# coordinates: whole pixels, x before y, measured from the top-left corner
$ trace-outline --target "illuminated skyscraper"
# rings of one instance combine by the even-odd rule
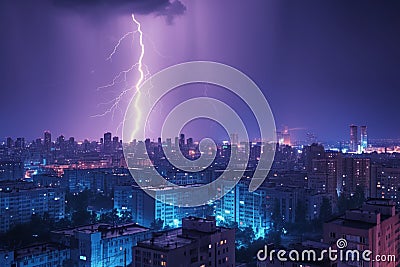
[[[367,137],[367,126],[360,126],[361,136],[361,140],[360,138],[361,144],[361,151],[364,152],[367,148],[368,144]]]
[[[112,134],[109,132],[105,133],[104,134],[104,150],[105,152],[109,152],[111,151],[112,143]]]
[[[46,149],[50,149],[51,147],[51,133],[49,131],[45,131],[44,134],[44,145]]]
[[[357,152],[358,150],[358,126],[354,125],[351,125],[350,128],[350,152]]]
[[[181,148],[185,145],[185,135],[184,134],[180,134],[179,145]]]
[[[291,142],[289,130],[287,126],[285,126],[285,128],[283,132],[283,144],[285,145],[289,145],[290,147],[291,143]]]

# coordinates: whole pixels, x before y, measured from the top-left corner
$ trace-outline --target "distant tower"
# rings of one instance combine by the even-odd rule
[[[368,145],[367,136],[367,126],[360,126],[361,136],[360,143],[361,141],[361,151],[363,152],[367,149]]]
[[[358,150],[358,126],[354,125],[351,125],[350,128],[350,151],[353,152],[357,152]]]
[[[232,133],[230,136],[231,145],[238,145],[239,141],[238,140],[238,134],[236,133]]]
[[[7,148],[12,148],[14,146],[14,142],[12,138],[10,137],[8,137],[6,142],[7,146]]]
[[[46,149],[50,149],[51,147],[51,133],[49,131],[45,131],[44,134],[44,145]]]
[[[174,144],[174,145],[176,149],[179,148],[179,137],[175,137]]]
[[[193,144],[193,138],[188,138],[187,140],[187,144],[189,148],[192,148]]]
[[[107,152],[111,152],[112,144],[112,134],[109,132],[105,133],[104,134],[104,151]]]
[[[115,136],[112,138],[112,148],[113,150],[117,150],[119,147],[119,137]]]
[[[310,145],[316,143],[317,143],[317,138],[316,138],[315,134],[309,132],[309,133],[306,134],[306,141],[308,145]]]
[[[172,147],[172,142],[171,138],[166,138],[166,142],[168,151],[171,151]]]
[[[289,145],[290,147],[291,143],[289,130],[287,126],[285,126],[284,130],[282,136],[283,134],[283,144],[285,145]]]
[[[179,144],[182,148],[185,144],[185,134],[180,134]]]
[[[25,148],[25,139],[22,137],[18,138],[17,138],[15,143],[15,147],[18,148]]]
[[[283,133],[280,131],[276,131],[277,139],[279,145],[283,145],[284,141],[283,137]]]

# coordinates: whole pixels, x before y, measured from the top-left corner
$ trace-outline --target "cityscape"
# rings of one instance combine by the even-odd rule
[[[0,5],[0,234],[0,267],[400,267],[400,125],[399,120],[400,78],[400,1],[241,0],[63,0],[21,1],[1,0]]]
[[[391,261],[370,266],[398,266],[400,216],[396,211],[400,205],[400,154],[395,152],[398,146],[374,147],[368,143],[367,127],[351,125],[349,129],[349,139],[343,147],[326,149],[322,144],[315,142],[307,145],[295,146],[287,128],[277,134],[275,161],[267,178],[255,192],[248,192],[248,185],[261,154],[269,146],[260,142],[241,142],[237,134],[217,146],[216,157],[211,167],[201,172],[187,173],[171,166],[165,156],[164,151],[180,151],[190,160],[200,156],[198,141],[183,134],[173,139],[124,142],[108,131],[100,140],[80,141],[62,136],[54,138],[47,130],[42,137],[28,143],[22,136],[14,139],[10,137],[0,144],[0,196],[1,266],[235,266],[252,263],[256,266],[284,266],[275,260],[257,263],[256,252],[266,244],[287,248],[320,249],[335,243],[339,237],[346,238],[348,248],[369,249],[375,255],[395,256]],[[226,167],[231,157],[239,160],[247,150],[250,154],[245,174],[233,189],[220,188],[222,198],[198,207],[181,207],[168,204],[150,196],[136,183],[132,175],[143,175],[152,163],[159,173],[170,182],[183,186],[195,186],[209,183],[216,179]],[[306,261],[296,263],[305,266],[343,266],[326,258],[321,262]],[[165,197],[177,198],[176,192],[168,193],[168,188]],[[127,160],[135,168],[134,172],[128,171]],[[123,150],[129,151],[130,158],[124,158]],[[150,162],[143,155],[146,151],[150,156]]]

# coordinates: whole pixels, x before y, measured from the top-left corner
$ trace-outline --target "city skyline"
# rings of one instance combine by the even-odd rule
[[[291,145],[298,146],[309,145],[313,143],[329,144],[338,143],[348,143],[350,147],[350,151],[354,152],[358,151],[358,146],[360,146],[361,151],[367,148],[371,141],[380,141],[384,140],[396,142],[400,140],[400,138],[374,138],[369,135],[369,128],[365,125],[358,126],[351,123],[349,133],[344,139],[332,140],[328,141],[321,139],[310,132],[308,132],[303,128],[291,128],[285,127],[276,131],[277,135],[277,138],[275,142],[286,145],[293,146]],[[111,138],[118,138],[121,142],[128,143],[132,142],[133,140],[128,141],[122,140],[120,136],[113,132],[107,131],[92,139],[90,138],[86,138],[80,139],[73,135],[71,136],[66,136],[63,134],[55,134],[49,130],[45,130],[41,134],[34,138],[30,139],[23,135],[13,136],[8,136],[0,138],[0,142],[7,143],[7,139],[17,140],[19,138],[23,138],[26,143],[34,142],[39,139],[43,141],[50,140],[54,143],[61,137],[65,139],[73,138],[75,142],[93,141],[97,140],[99,142],[105,139],[105,134],[110,135]],[[225,134],[226,139],[221,136],[213,140],[219,144],[226,142],[235,144],[239,142],[246,142],[247,140],[240,136],[236,133],[234,133],[229,137]],[[201,141],[203,137],[199,138],[192,135],[186,135],[190,139],[195,142]],[[147,137],[146,139],[156,143],[161,137]],[[161,140],[164,142],[170,139],[178,138],[180,136],[167,136],[166,138]],[[252,142],[258,142],[262,140],[255,138],[248,141]],[[300,139],[298,136],[297,131],[304,131]],[[184,136],[187,133],[183,131],[179,134]],[[357,129],[354,134],[352,130],[355,126]],[[272,140],[263,140],[268,142],[272,142]],[[135,140],[138,141],[146,141],[145,140]],[[353,139],[355,134],[357,137]],[[356,143],[353,147],[352,143]],[[360,127],[360,133],[358,130]]]
[[[398,78],[400,37],[397,33],[399,3],[390,1],[385,3],[365,2],[361,4],[336,1],[325,4],[312,0],[307,5],[277,1],[252,1],[245,5],[230,2],[182,1],[170,6],[163,0],[151,6],[141,5],[124,6],[123,1],[107,6],[96,5],[96,1],[82,3],[75,1],[69,5],[64,2],[16,3],[12,1],[2,1],[0,31],[6,37],[1,44],[0,83],[3,104],[0,108],[0,120],[8,127],[1,127],[0,137],[25,135],[30,139],[36,138],[44,130],[49,130],[55,134],[73,135],[82,140],[86,138],[93,139],[107,131],[116,132],[125,108],[131,96],[127,96],[115,116],[93,117],[107,109],[101,103],[112,100],[122,88],[118,86],[109,91],[97,91],[98,87],[108,84],[116,74],[134,62],[138,57],[137,44],[123,43],[119,54],[111,61],[106,60],[121,36],[134,29],[130,17],[131,12],[136,13],[144,32],[146,51],[144,62],[152,73],[174,64],[192,60],[211,60],[225,63],[241,70],[248,75],[259,85],[271,106],[278,128],[284,125],[306,128],[322,140],[346,140],[348,124],[367,125],[372,138],[399,138],[400,126],[395,124],[399,82]],[[172,106],[182,99],[205,94],[234,104],[249,124],[250,132],[256,132],[251,116],[237,101],[220,89],[191,86],[166,98],[165,106]],[[202,135],[197,131],[206,127],[193,127],[198,130],[190,135]],[[137,73],[132,73],[131,80],[136,80]]]
[[[0,0],[0,177],[0,266],[131,267],[165,266],[174,267],[354,266],[387,267],[400,266],[400,126],[398,122],[400,91],[400,1],[347,0],[241,0],[56,0],[26,1]]]

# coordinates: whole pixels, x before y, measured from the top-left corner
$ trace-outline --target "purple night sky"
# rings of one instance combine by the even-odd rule
[[[144,60],[152,74],[174,64],[194,60],[210,60],[228,64],[242,71],[252,78],[263,91],[272,108],[278,129],[287,124],[291,128],[300,127],[316,134],[319,140],[348,139],[349,124],[367,124],[370,138],[399,138],[400,74],[400,1],[276,1],[252,0],[248,1],[214,0],[160,0],[90,0],[82,1],[54,0],[24,1],[6,0],[0,2],[0,93],[0,138],[24,136],[29,140],[42,136],[43,130],[49,130],[55,135],[74,136],[78,139],[98,139],[106,130],[115,133],[132,94],[127,95],[113,116],[93,117],[104,112],[110,106],[98,104],[112,100],[123,89],[123,84],[108,89],[96,90],[100,86],[108,84],[118,72],[135,63],[139,55],[138,42],[124,41],[112,61],[105,61],[122,35],[135,29],[129,14],[134,13],[142,25],[146,49]],[[208,95],[224,100],[243,112],[242,117],[252,127],[252,117],[239,101],[218,87],[197,85],[179,88],[162,103],[170,108],[180,100],[199,95]],[[187,134],[193,133],[201,124],[195,122]],[[136,81],[137,72],[131,72],[130,82]]]

